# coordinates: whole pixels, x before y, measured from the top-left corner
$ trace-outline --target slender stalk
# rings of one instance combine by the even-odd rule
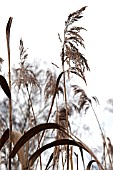
[[[35,125],[36,127],[37,123],[35,113],[34,111],[32,102],[30,93],[28,87],[28,85],[26,85],[27,90],[30,103],[30,104],[32,111]],[[42,170],[42,163],[41,154],[39,158],[40,158],[40,170]],[[38,144],[39,142],[39,135],[37,134]],[[40,145],[38,145],[38,148],[40,148]]]
[[[68,113],[67,100],[66,86],[65,72],[65,71],[64,62],[65,64],[64,59],[65,54],[64,51],[65,42],[63,45],[61,57],[62,57],[62,69],[64,73],[63,75],[63,79],[64,91],[64,97],[66,112],[66,127],[68,133]],[[69,145],[67,145],[67,170],[69,170]],[[64,30],[64,41],[65,39],[65,34],[66,30]]]
[[[64,170],[64,160],[63,155],[63,151],[61,150],[62,163],[62,170]]]
[[[35,125],[37,125],[37,123],[34,111],[31,98],[30,93],[28,87],[28,85],[26,85],[26,87],[29,99],[31,108],[32,110],[34,121]]]
[[[73,147],[71,145],[70,149],[71,153],[70,151],[70,164],[71,170],[73,170]]]
[[[106,158],[105,153],[105,146],[107,149],[105,137],[104,135],[99,121],[95,111],[91,103],[91,107],[95,116],[96,119],[100,130],[101,131],[101,135],[103,140],[103,153],[104,165],[105,169],[106,167],[106,161],[105,156]]]
[[[64,80],[63,79],[64,83],[64,97],[66,110],[66,127],[68,133],[68,113],[67,100],[66,87],[65,74],[64,72],[63,78]],[[67,145],[67,170],[69,170],[69,145]],[[64,71],[64,64],[63,66],[63,73]]]
[[[63,76],[61,75],[65,73],[63,72],[61,72],[57,79],[55,90],[52,100],[50,108],[46,122],[47,123],[48,123],[52,110],[54,103],[54,102],[56,95],[57,90],[61,76]],[[41,142],[44,135],[45,131],[43,131],[41,137],[40,136],[39,146]]]
[[[30,105],[32,110],[34,121],[36,127],[37,123],[34,110],[33,107],[31,98],[30,93],[28,87],[28,85],[26,85],[27,90],[30,103]],[[42,170],[42,163],[41,154],[40,157],[40,170]],[[39,135],[37,134],[38,144],[39,142]],[[37,147],[40,148],[40,145]]]
[[[6,36],[7,44],[8,58],[8,71],[9,83],[9,87],[11,93],[11,78],[10,63],[10,29],[12,21],[12,19],[14,18],[10,17],[7,24],[6,29]],[[9,147],[9,155],[10,155],[12,148],[11,138],[12,128],[12,102],[10,97],[9,99],[9,130],[10,128],[9,135],[9,142],[10,140]],[[9,170],[11,170],[11,158],[9,158]]]

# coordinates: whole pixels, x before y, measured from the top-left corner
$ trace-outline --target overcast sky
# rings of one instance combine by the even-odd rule
[[[87,88],[91,95],[97,96],[101,100],[106,101],[108,98],[113,97],[113,83],[112,78],[113,68],[112,43],[113,33],[112,18],[113,14],[112,5],[112,0],[106,1],[108,0],[97,0],[93,1],[89,0],[35,0],[5,0],[0,2],[0,55],[5,61],[2,68],[6,71],[7,54],[6,45],[6,39],[5,30],[8,19],[10,16],[13,17],[13,20],[11,28],[11,58],[12,64],[16,64],[19,59],[19,50],[18,52],[19,42],[20,38],[22,37],[26,48],[28,48],[29,58],[31,62],[35,58],[41,58],[51,63],[52,62],[58,63],[60,57],[61,45],[58,38],[58,33],[63,37],[64,24],[69,14],[79,9],[84,6],[88,6],[83,13],[84,17],[77,22],[77,26],[81,26],[85,27],[88,31],[83,33],[83,37],[85,41],[86,50],[83,51],[91,69],[91,72],[86,75],[87,77],[88,86]]]
[[[88,0],[32,0],[34,1],[29,0],[5,0],[0,3],[0,57],[4,58],[3,70],[6,70],[7,55],[6,44],[5,29],[9,16],[13,17],[13,20],[11,30],[11,53],[12,63],[16,63],[19,58],[18,51],[19,41],[22,36],[26,48],[28,48],[29,57],[32,61],[32,58],[42,58],[46,60],[55,62],[57,64],[61,47],[57,34],[60,33],[62,38],[64,26],[64,23],[68,15],[73,12],[84,6],[88,6],[84,12],[82,20],[76,24],[84,27],[89,31],[84,32],[83,36],[85,41],[86,50],[82,52],[84,52],[86,59],[88,59],[89,65],[91,69],[91,72],[87,74],[88,87],[88,91],[90,91],[91,95],[95,95],[101,99],[105,100],[112,96],[112,89],[113,85],[112,76],[113,69],[112,64],[113,59],[112,52],[113,24],[111,23],[113,14],[112,7],[112,0],[106,1],[108,0],[96,0],[94,1]]]
[[[82,34],[85,42],[86,50],[82,51],[85,55],[91,69],[91,72],[86,74],[87,81],[88,85],[86,88],[89,94],[98,97],[100,101],[104,103],[108,99],[113,96],[113,83],[112,79],[113,69],[112,43],[113,33],[112,18],[113,14],[112,5],[112,0],[97,0],[93,1],[89,0],[30,0],[5,0],[0,2],[0,56],[5,60],[2,67],[3,72],[6,71],[7,65],[7,59],[6,38],[5,31],[7,22],[10,16],[13,17],[11,29],[11,65],[16,64],[19,59],[19,41],[22,36],[24,42],[25,48],[28,48],[29,58],[31,62],[34,58],[43,59],[49,63],[53,62],[59,65],[60,57],[61,45],[58,38],[58,33],[60,33],[62,39],[63,35],[64,24],[69,14],[79,9],[84,6],[88,6],[83,13],[84,17],[77,22],[77,26],[83,26],[88,30]]]

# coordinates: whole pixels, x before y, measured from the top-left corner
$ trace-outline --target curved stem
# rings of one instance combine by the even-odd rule
[[[99,121],[95,111],[91,103],[91,107],[95,116],[97,122],[100,130],[101,131],[101,135],[103,140],[103,157],[105,165],[104,166],[106,170],[106,161],[105,156],[106,158],[105,153],[105,146],[107,150],[107,147],[105,137],[104,135]]]

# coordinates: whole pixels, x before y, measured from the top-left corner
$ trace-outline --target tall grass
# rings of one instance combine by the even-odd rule
[[[8,58],[8,73],[9,77],[8,75],[9,79],[9,87],[11,93],[11,78],[10,63],[11,59],[10,58],[10,30],[12,22],[12,19],[14,18],[10,17],[6,27],[6,36],[7,44]],[[11,154],[12,148],[11,136],[12,134],[12,105],[11,96],[9,99],[9,122],[10,126],[9,130],[10,128],[9,135],[9,142],[10,140],[9,147],[9,156]],[[9,169],[11,169],[11,160],[9,157]]]
[[[83,165],[83,169],[90,170],[95,161],[99,170],[107,169],[107,165],[106,158],[109,157],[109,166],[110,170],[113,170],[112,163],[112,146],[111,142],[109,138],[107,138],[108,146],[97,116],[93,108],[91,99],[87,95],[85,91],[76,84],[68,86],[67,83],[70,82],[72,76],[74,77],[79,76],[87,85],[85,74],[85,70],[90,71],[87,60],[84,56],[79,49],[80,46],[85,48],[84,41],[80,33],[87,29],[75,25],[78,20],[83,17],[82,14],[86,7],[86,6],[79,10],[70,14],[65,22],[64,35],[63,40],[61,39],[60,34],[58,34],[60,42],[62,43],[60,57],[62,68],[61,68],[55,64],[53,64],[57,71],[55,73],[49,69],[47,71],[43,70],[45,74],[43,84],[41,79],[42,70],[35,72],[32,68],[33,66],[26,61],[28,56],[27,51],[24,47],[23,39],[20,39],[20,59],[19,68],[15,68],[15,79],[11,84],[10,55],[10,31],[12,20],[12,18],[10,17],[6,27],[6,35],[8,55],[8,65],[9,85],[4,77],[0,74],[0,84],[3,90],[6,94],[9,99],[9,127],[4,130],[0,140],[0,149],[3,148],[9,141],[9,151],[8,156],[9,164],[8,169],[10,170],[14,167],[19,168],[19,164],[21,164],[21,170],[29,169],[44,169],[43,159],[47,158],[44,153],[49,149],[49,154],[48,158],[46,162],[45,169],[59,169],[68,170],[79,169],[79,156],[80,154]],[[103,152],[104,162],[101,164],[97,157],[89,147],[72,132],[69,117],[72,117],[75,113],[81,114],[84,110],[85,114],[91,106],[97,121],[102,136],[103,142]],[[24,102],[23,106],[21,103],[19,108],[23,114],[20,115],[25,118],[20,123],[17,130],[13,129],[12,126],[16,127],[12,118],[12,113],[14,109],[12,109],[11,88],[12,83],[17,87],[18,91],[17,96],[20,94],[23,95]],[[84,157],[84,152],[88,153],[92,159],[86,164]],[[39,103],[37,99],[38,96],[45,97]],[[18,158],[17,164],[14,162],[16,159],[16,154]],[[69,98],[69,94],[72,98],[72,99],[70,104]],[[23,133],[20,129],[23,124]],[[20,102],[17,97],[16,104]],[[42,110],[40,110],[41,105],[44,105]],[[79,153],[74,149],[79,148]],[[19,114],[19,109],[15,111]],[[0,57],[1,64],[3,60]],[[16,105],[12,106],[16,109]],[[95,97],[92,98],[97,101]],[[36,111],[37,107],[40,109]],[[73,96],[77,98],[75,100]],[[70,94],[67,92],[70,91]],[[41,122],[43,119],[43,123]]]

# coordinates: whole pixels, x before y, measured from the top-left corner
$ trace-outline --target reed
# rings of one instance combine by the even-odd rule
[[[46,70],[43,68],[37,71],[37,66],[34,67],[31,63],[27,63],[28,54],[26,49],[24,47],[24,43],[21,38],[19,47],[20,57],[19,67],[14,70],[13,84],[11,82],[10,55],[10,31],[12,20],[11,16],[6,27],[6,34],[8,57],[8,68],[9,86],[4,76],[0,75],[0,84],[3,90],[9,99],[9,106],[6,100],[3,102],[3,106],[6,110],[3,115],[7,115],[7,109],[9,109],[9,128],[2,117],[0,124],[1,123],[2,132],[0,140],[0,149],[2,149],[9,144],[9,148],[8,159],[6,159],[6,165],[9,158],[9,162],[8,169],[10,170],[15,168],[15,167],[19,169],[19,164],[21,164],[21,169],[24,170],[38,169],[42,170],[44,167],[43,160],[47,159],[45,166],[45,170],[52,169],[52,170],[56,169],[71,170],[75,169],[77,170],[81,168],[80,161],[84,170],[89,170],[94,167],[93,165],[95,162],[99,170],[103,170],[108,168],[112,170],[113,168],[112,164],[113,150],[112,144],[110,138],[105,136],[96,113],[93,107],[92,100],[97,101],[97,97],[89,98],[84,90],[73,81],[73,86],[71,83],[71,78],[75,79],[77,76],[83,80],[85,84],[87,84],[85,72],[90,70],[87,60],[80,51],[81,47],[85,48],[83,37],[81,35],[81,31],[86,31],[86,29],[80,26],[75,26],[78,20],[84,16],[82,15],[86,8],[86,6],[70,14],[65,22],[65,27],[63,33],[63,41],[59,33],[58,35],[61,45],[61,52],[59,55],[59,59],[61,62],[61,68],[54,63],[52,63],[55,71],[50,68]],[[73,115],[78,115],[86,114],[90,107],[93,111],[99,128],[103,143],[103,162],[101,163],[97,156],[88,145],[83,142],[74,132],[69,118],[73,118]],[[12,100],[11,95],[13,92],[11,85],[17,90],[15,94],[16,101]],[[86,163],[84,153],[90,155],[91,159]],[[4,59],[0,58],[0,63],[1,65]],[[107,166],[107,158],[109,158],[109,166]],[[20,116],[20,122],[18,120]],[[20,101],[19,96],[22,100]],[[15,115],[18,113],[19,116]],[[18,160],[16,162],[17,156]]]

